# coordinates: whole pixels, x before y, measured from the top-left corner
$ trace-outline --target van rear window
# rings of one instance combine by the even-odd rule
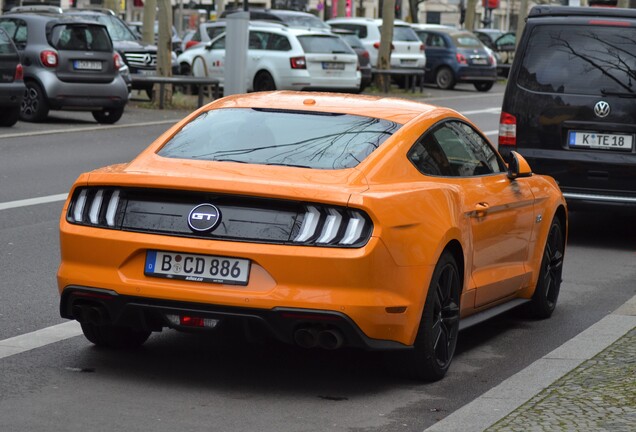
[[[636,67],[636,28],[592,25],[539,25],[533,29],[518,77],[517,84],[528,90],[539,92],[596,95],[611,93],[636,94],[636,82],[634,74]]]

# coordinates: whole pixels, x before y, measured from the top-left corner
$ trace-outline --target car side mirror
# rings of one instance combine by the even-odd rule
[[[532,171],[528,163],[525,158],[515,151],[512,151],[510,154],[508,164],[508,171],[507,175],[510,180],[514,180],[518,178],[529,177],[533,175]]]

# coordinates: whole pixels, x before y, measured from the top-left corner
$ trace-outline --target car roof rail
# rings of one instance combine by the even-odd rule
[[[29,6],[18,6],[12,7],[8,13],[41,13],[58,14],[62,14],[63,12],[62,8],[57,6],[45,5],[31,5]]]

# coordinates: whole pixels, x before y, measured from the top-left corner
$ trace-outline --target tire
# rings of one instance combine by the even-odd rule
[[[255,92],[266,91],[272,91],[276,90],[276,85],[274,80],[270,73],[265,71],[261,71],[255,76],[253,84],[253,88]]]
[[[101,347],[119,349],[134,349],[139,347],[150,337],[151,331],[141,331],[126,327],[111,326],[107,325],[100,326],[88,323],[81,323],[81,327],[84,335],[90,342],[97,346]]]
[[[552,222],[547,238],[538,279],[534,294],[529,305],[529,310],[531,317],[538,319],[545,319],[550,317],[555,310],[561,286],[565,244],[564,240],[563,231],[559,220],[556,217]]]
[[[486,92],[490,90],[494,86],[494,82],[477,82],[479,83],[474,83],[474,87],[480,92]]]
[[[450,90],[454,88],[456,83],[455,78],[453,72],[450,68],[446,67],[441,67],[436,73],[435,78],[435,82],[437,86],[441,89],[446,90]]]
[[[113,124],[117,122],[122,116],[124,111],[123,107],[119,108],[114,108],[104,109],[101,111],[93,111],[92,114],[94,118],[98,123],[107,124]]]
[[[38,122],[42,121],[48,116],[49,108],[45,93],[39,84],[28,80],[25,84],[26,88],[24,97],[20,109],[20,119],[29,122]]]
[[[191,74],[196,77],[203,77],[208,78],[208,69],[205,60],[200,56],[198,56],[193,59],[192,65]]]
[[[456,348],[459,325],[460,310],[459,306],[462,282],[457,264],[451,253],[447,251],[442,254],[434,270],[413,349],[400,353],[403,357],[401,366],[406,374],[411,378],[428,381],[437,381],[444,377],[449,368]]]
[[[190,66],[188,63],[184,62],[181,62],[179,66],[179,71],[181,75],[192,75],[192,71]]]
[[[8,108],[0,109],[0,127],[10,127],[14,125],[18,121],[20,114],[20,107],[12,107]]]

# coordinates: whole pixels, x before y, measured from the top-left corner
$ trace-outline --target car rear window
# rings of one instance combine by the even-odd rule
[[[457,46],[461,48],[481,48],[482,46],[481,40],[480,42],[478,38],[468,35],[464,35],[461,34],[457,35],[453,35],[451,36]]]
[[[633,71],[636,70],[636,28],[595,25],[541,25],[535,27],[531,34],[518,77],[518,85],[530,90],[539,92],[598,95],[617,93],[622,94],[636,94],[636,82]]]
[[[349,53],[354,54],[351,48],[339,37],[310,35],[308,36],[299,36],[298,39],[305,53],[319,54],[328,53]]]
[[[410,42],[421,42],[419,38],[415,32],[411,27],[405,26],[394,26],[393,41]],[[380,27],[380,33],[381,31],[381,25]]]
[[[66,24],[53,27],[50,38],[51,45],[60,50],[95,51],[112,51],[112,47],[111,42],[106,30],[103,26],[91,25],[70,25]]]
[[[158,154],[163,157],[200,160],[223,161],[257,164],[295,166],[318,169],[342,169],[355,167],[402,126],[392,121],[354,115],[266,109],[226,108],[205,112],[186,125],[159,150]]]
[[[339,36],[341,36],[343,40],[349,44],[352,48],[357,49],[364,49],[364,46],[361,41],[358,37],[352,34],[351,35],[347,34],[343,34]]]

